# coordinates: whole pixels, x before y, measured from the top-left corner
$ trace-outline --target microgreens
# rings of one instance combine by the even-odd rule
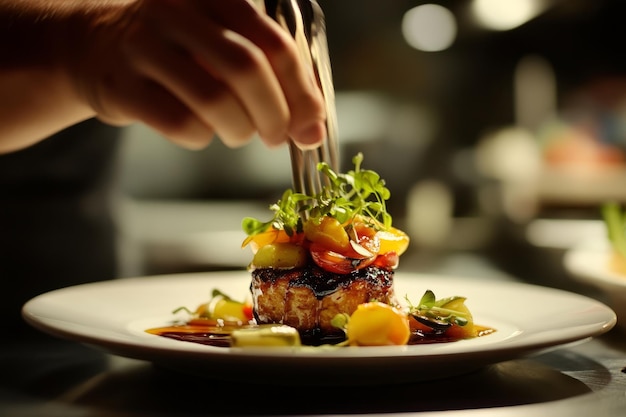
[[[220,290],[216,288],[211,291],[211,297],[206,305],[210,305],[221,299],[228,301],[236,301],[228,295]],[[198,316],[198,312],[190,310],[187,306],[181,306],[172,311],[172,314],[176,314],[180,312],[185,312],[191,316]],[[204,314],[200,314],[201,317]]]
[[[432,290],[427,290],[422,297],[417,305],[413,305],[407,296],[406,300],[409,306],[409,314],[417,318],[423,318],[428,321],[432,321],[450,325],[455,324],[460,326],[464,326],[468,324],[468,320],[465,313],[444,307],[453,301],[466,298],[458,296],[454,296],[440,299],[436,299],[435,295]]]
[[[331,169],[327,163],[322,162],[317,165],[317,170],[327,177],[329,183],[323,186],[319,193],[311,196],[289,190],[285,191],[278,202],[269,207],[275,214],[271,220],[264,222],[257,219],[248,217],[243,219],[242,226],[245,233],[250,236],[264,232],[271,228],[282,229],[290,236],[303,230],[303,212],[308,212],[311,218],[320,218],[324,216],[330,216],[335,218],[341,223],[348,223],[356,217],[361,216],[367,218],[377,229],[387,229],[391,226],[392,220],[391,216],[387,211],[385,201],[390,198],[390,190],[385,186],[385,182],[375,171],[362,169],[363,153],[358,153],[352,160],[355,168],[345,173],[338,173]]]

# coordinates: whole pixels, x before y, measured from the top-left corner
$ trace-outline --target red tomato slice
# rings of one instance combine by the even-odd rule
[[[381,268],[389,270],[396,269],[399,264],[399,255],[395,252],[387,252],[381,255],[378,255],[373,263],[375,265]]]
[[[342,254],[328,250],[321,245],[313,243],[310,248],[310,252],[313,260],[318,266],[329,272],[341,274],[347,274],[355,270],[363,268],[372,264],[376,258],[376,255],[365,257],[352,250],[347,254]]]
[[[332,250],[318,242],[311,243],[310,250],[312,258],[317,265],[327,271],[340,274],[347,274],[353,271],[364,268],[372,264],[376,259],[380,251],[380,240],[375,230],[361,222],[352,224],[351,232],[347,233],[351,236],[350,246],[345,250],[340,252]]]
[[[242,308],[243,313],[245,317],[249,320],[252,320],[254,317],[253,309],[253,305],[251,304],[244,304]]]

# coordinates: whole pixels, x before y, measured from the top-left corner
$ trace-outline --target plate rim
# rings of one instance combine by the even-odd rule
[[[613,287],[622,287],[626,289],[626,277],[609,269],[607,266],[610,260],[611,250],[610,244],[604,239],[595,239],[582,242],[566,251],[563,259],[563,263],[567,271],[578,280],[592,284]],[[593,256],[595,260],[601,261],[605,264],[603,268],[590,268],[588,262],[581,262],[581,258]]]
[[[106,337],[99,337],[68,329],[61,323],[55,323],[55,319],[38,315],[35,311],[38,303],[48,298],[62,296],[68,291],[93,290],[98,288],[137,283],[147,285],[181,277],[191,280],[206,280],[212,277],[229,275],[242,277],[245,271],[230,271],[203,272],[122,278],[116,280],[95,282],[57,289],[32,298],[22,307],[22,315],[31,326],[55,336],[94,346],[114,354],[142,359],[142,353],[148,353],[152,356],[174,357],[181,354],[194,355],[199,357],[212,356],[262,357],[299,358],[316,361],[329,359],[328,355],[318,353],[310,354],[303,351],[296,354],[284,355],[284,352],[272,348],[268,350],[221,348],[208,349],[204,347],[191,349],[173,348],[185,342],[173,341],[156,346],[139,343],[138,338],[131,341],[112,340]],[[422,348],[423,345],[405,347],[373,348],[357,348],[369,354],[353,356],[346,353],[331,356],[343,360],[400,357],[442,358],[455,355],[480,356],[490,353],[497,353],[504,356],[513,356],[519,353],[540,351],[597,336],[610,330],[616,324],[616,316],[612,309],[601,302],[583,295],[553,288],[519,282],[505,282],[483,279],[446,276],[442,282],[446,285],[457,282],[463,282],[469,285],[493,285],[508,289],[525,289],[529,291],[539,291],[582,301],[601,309],[605,315],[601,325],[588,324],[578,329],[575,325],[569,335],[537,341],[519,342],[491,345],[487,343],[479,348],[461,351],[454,349],[432,349]],[[416,277],[428,281],[428,279],[441,279],[440,275],[406,272],[398,272],[396,276],[400,280]],[[168,311],[165,306],[164,313]]]

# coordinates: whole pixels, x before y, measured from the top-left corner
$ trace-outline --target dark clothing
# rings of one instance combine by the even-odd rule
[[[13,153],[0,155],[0,281],[2,286],[0,302],[1,325],[23,327],[20,307],[29,299],[44,292],[71,285],[114,278],[116,274],[115,229],[111,208],[114,189],[114,167],[121,129],[102,124],[96,120],[87,120],[33,146]]]

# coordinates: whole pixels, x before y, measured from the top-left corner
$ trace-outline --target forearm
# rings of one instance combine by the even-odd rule
[[[0,0],[0,55],[0,153],[16,150],[30,145],[64,128],[94,116],[94,112],[80,95],[72,75],[72,66],[79,62],[89,27],[95,16],[106,13],[106,8],[113,7],[121,1],[112,2],[81,0]]]

